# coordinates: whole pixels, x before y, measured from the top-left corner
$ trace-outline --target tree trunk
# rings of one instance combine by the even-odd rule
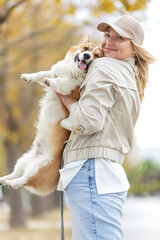
[[[55,192],[47,196],[41,197],[42,196],[32,195],[32,202],[31,200],[32,207],[31,205],[32,209],[32,214],[33,216],[37,216],[40,215],[49,210],[55,208],[59,206],[59,194],[56,190]]]
[[[19,189],[17,190],[10,190],[8,196],[9,194],[9,202],[11,209],[10,222],[10,226],[13,227],[21,227],[25,226],[25,216],[22,205],[21,198],[21,190]]]
[[[11,227],[21,227],[25,225],[25,216],[24,211],[22,205],[21,193],[21,189],[15,190],[11,190],[11,188],[8,192],[9,203],[11,208],[10,223]],[[19,156],[19,147],[12,144],[5,144],[6,150],[7,159],[8,169],[9,173],[11,173],[13,171],[16,160]]]
[[[3,62],[1,63],[0,70],[0,78],[1,82],[0,95],[0,106],[1,110],[5,109],[6,111],[8,116],[5,122],[6,125],[9,132],[16,131],[18,125],[17,124],[14,118],[11,110],[12,108],[11,104],[6,100],[7,86],[8,65],[8,60],[7,51],[6,51],[3,58]],[[8,190],[8,195],[10,207],[11,207],[10,224],[13,227],[17,227],[24,226],[25,222],[24,213],[22,206],[21,197],[21,191],[19,190]],[[14,144],[9,138],[10,137],[5,137],[3,140],[4,145],[6,153],[6,157],[8,170],[8,173],[11,173],[13,171],[16,160],[19,156],[21,147],[20,146],[20,141]],[[7,34],[5,35],[4,33],[4,46],[7,42]],[[1,111],[2,113],[3,115],[3,111]]]

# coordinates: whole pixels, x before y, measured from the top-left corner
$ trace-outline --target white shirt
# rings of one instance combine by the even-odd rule
[[[122,166],[118,163],[117,162],[106,159],[95,159],[95,177],[98,194],[102,194],[118,192],[126,191],[128,190],[130,186],[125,172]],[[65,189],[71,181],[76,175],[83,165],[87,160],[88,159],[84,160],[74,161],[67,164],[61,169],[59,170],[60,174],[59,182],[57,188],[58,191],[64,191]]]

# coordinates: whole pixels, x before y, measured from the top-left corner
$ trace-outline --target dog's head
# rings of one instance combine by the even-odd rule
[[[78,69],[84,71],[82,72],[86,72],[88,67],[92,60],[103,57],[103,53],[101,48],[96,46],[95,44],[90,42],[89,39],[88,35],[81,39],[79,44],[75,46],[72,46],[67,53],[65,60],[67,63],[68,64],[72,65],[72,67],[76,67]]]

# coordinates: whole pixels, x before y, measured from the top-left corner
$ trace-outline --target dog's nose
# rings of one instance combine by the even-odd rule
[[[91,58],[90,54],[86,53],[84,55],[84,59],[86,59],[86,60]]]

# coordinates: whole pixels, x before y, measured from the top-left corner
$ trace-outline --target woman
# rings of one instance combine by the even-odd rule
[[[133,130],[139,114],[140,108],[140,103],[143,97],[148,75],[148,64],[153,62],[154,58],[142,47],[144,36],[144,32],[139,22],[129,15],[124,15],[115,19],[112,24],[104,23],[100,23],[96,29],[105,33],[102,39],[102,48],[104,53],[104,57],[92,62],[90,66],[85,80],[81,87],[81,96],[79,102],[57,93],[70,112],[70,126],[61,125],[68,129],[75,125],[75,135],[73,139],[67,143],[63,154],[64,164],[64,168],[60,170],[60,178],[58,190],[65,190],[68,198],[72,221],[72,230],[73,240],[123,240],[123,235],[121,225],[122,208],[129,188],[129,184],[124,170],[122,164],[126,154],[131,150],[133,143]]]

